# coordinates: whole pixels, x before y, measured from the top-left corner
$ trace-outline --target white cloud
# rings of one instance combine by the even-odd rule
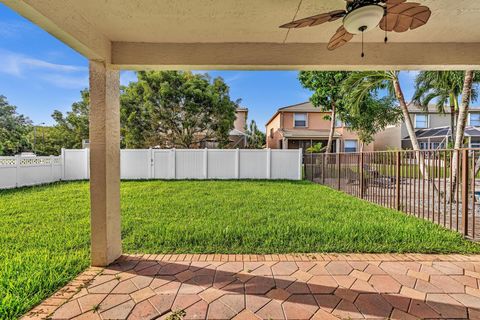
[[[240,80],[245,77],[245,73],[239,72],[235,72],[237,73],[234,73],[225,77],[225,82],[230,83]]]
[[[88,68],[84,66],[61,64],[54,63],[9,51],[4,50],[0,50],[0,73],[4,73],[18,78],[25,79],[27,78],[32,81],[36,79],[40,80],[61,88],[77,89],[81,89],[88,86]]]
[[[51,63],[46,61],[34,58],[8,51],[0,50],[0,61],[2,61],[0,72],[6,73],[15,76],[20,77],[25,76],[26,71],[39,70],[65,73],[82,72],[86,72],[88,68],[81,66],[68,65]]]

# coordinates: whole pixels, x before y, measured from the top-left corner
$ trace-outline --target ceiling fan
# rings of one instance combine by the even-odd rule
[[[406,2],[406,0],[346,0],[346,10],[336,10],[326,13],[319,14],[298,20],[293,21],[280,26],[280,28],[299,28],[316,26],[327,22],[331,22],[343,18],[342,24],[330,40],[327,46],[328,50],[333,50],[342,46],[351,40],[356,34],[362,34],[362,57],[364,56],[363,49],[363,34],[379,26],[385,33],[385,44],[388,39],[386,33],[391,31],[398,32],[404,32],[415,29],[426,24],[431,16],[431,10],[426,6],[412,2]]]

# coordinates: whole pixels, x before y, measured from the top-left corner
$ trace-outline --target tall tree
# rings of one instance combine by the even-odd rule
[[[229,88],[221,78],[210,79],[209,74],[194,74],[190,72],[166,71],[143,71],[138,73],[138,82],[132,82],[124,90],[124,95],[122,99],[122,120],[124,120],[123,129],[127,146],[137,143],[139,146],[156,145],[171,147],[190,148],[195,147],[202,141],[212,138],[219,142],[220,147],[225,147],[229,142],[229,132],[233,127],[237,102],[231,100],[229,94]]]
[[[463,147],[464,134],[469,107],[472,97],[472,86],[475,76],[475,72],[471,70],[467,70],[464,74],[464,81],[462,93],[462,99],[459,111],[457,122],[457,126],[456,137],[454,147],[457,150]],[[452,159],[452,171],[453,189],[450,193],[450,197],[453,197],[453,194],[456,187],[457,175],[457,171],[459,161],[457,152],[454,152]]]
[[[266,137],[265,133],[258,129],[258,127],[255,121],[251,120],[250,124],[248,125],[246,129],[247,139],[247,148],[254,149],[262,149],[266,142]]]
[[[61,149],[65,147],[69,142],[67,138],[64,134],[65,133],[60,127],[56,126],[35,126],[33,131],[32,129],[28,135],[28,139],[32,144],[34,140],[35,142],[33,147],[35,154],[43,156],[54,155],[58,155],[61,153]]]
[[[88,88],[81,91],[81,100],[73,103],[70,111],[67,112],[65,116],[61,111],[55,110],[52,116],[56,123],[56,127],[63,140],[62,143],[64,148],[82,148],[82,141],[89,138],[89,107],[90,101]]]
[[[464,71],[421,71],[416,78],[415,85],[415,92],[412,100],[424,108],[427,108],[430,103],[435,100],[438,111],[443,113],[446,105],[450,106],[450,122],[451,140],[452,146],[455,141],[456,127],[456,116],[458,112],[458,101],[463,89],[464,75]],[[474,100],[478,93],[472,87],[472,91],[471,93]]]
[[[0,94],[0,155],[7,156],[11,156],[23,151],[31,150],[31,145],[27,136],[32,128],[32,122],[26,117],[17,113],[15,106],[9,104],[6,97]]]
[[[346,110],[340,114],[340,118],[343,122],[348,124],[348,128],[357,133],[361,144],[361,150],[363,150],[363,146],[369,144],[374,141],[374,135],[388,127],[386,126],[397,124],[401,120],[402,114],[399,108],[395,107],[392,97],[384,97],[380,98],[372,93],[367,96],[357,108],[346,108]],[[347,101],[346,104],[348,107],[348,94],[346,97]]]
[[[367,71],[363,72],[353,72],[344,83],[343,89],[343,93],[349,96],[348,100],[351,104],[351,108],[355,110],[361,110],[361,106],[362,104],[368,96],[381,90],[385,90],[387,95],[395,99],[398,103],[414,150],[419,151],[420,149],[407,105],[399,79],[399,71]],[[428,179],[428,173],[425,168],[424,157],[418,152],[415,153],[419,164],[419,168],[423,176]]]
[[[330,129],[327,146],[326,147],[327,152],[331,152],[337,114],[337,112],[341,111],[343,107],[343,98],[341,90],[343,82],[348,78],[349,74],[348,72],[338,71],[334,72],[324,71],[301,71],[299,74],[299,78],[300,82],[304,88],[310,89],[313,93],[310,100],[314,106],[319,108],[323,111],[330,112]]]

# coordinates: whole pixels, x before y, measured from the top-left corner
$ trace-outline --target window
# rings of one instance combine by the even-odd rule
[[[357,140],[345,140],[344,145],[344,151],[347,152],[357,152],[358,143]]]
[[[480,139],[476,138],[471,138],[470,148],[480,148]]]
[[[274,132],[273,128],[270,128],[270,138],[274,139],[272,138],[274,138]]]
[[[428,115],[422,114],[416,114],[415,117],[415,128],[419,129],[428,128]]]
[[[469,125],[472,126],[480,126],[480,113],[470,113],[469,116]]]
[[[294,116],[294,127],[307,127],[307,114],[303,113],[295,113]]]
[[[429,148],[429,143],[427,142],[419,142],[420,149],[423,150],[428,150]]]

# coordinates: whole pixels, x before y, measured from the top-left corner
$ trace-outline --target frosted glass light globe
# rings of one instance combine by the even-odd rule
[[[377,5],[368,5],[350,12],[344,17],[343,22],[344,27],[346,31],[352,34],[359,34],[363,31],[365,32],[370,30],[378,26],[384,15],[384,7]]]

